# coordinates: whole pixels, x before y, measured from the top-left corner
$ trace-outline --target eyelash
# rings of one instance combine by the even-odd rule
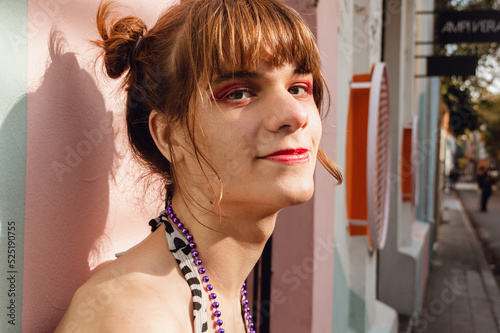
[[[245,96],[240,99],[231,99],[229,95],[240,92],[245,93],[249,93],[251,98],[256,94],[249,88],[242,85],[237,85],[235,88],[235,85],[230,85],[230,89],[222,89],[222,92],[216,93],[214,97],[216,101],[233,101],[237,102],[245,99]],[[303,83],[298,83],[291,86],[288,90],[291,94],[300,98],[306,95],[308,96],[312,94],[312,88],[310,82],[305,82]],[[296,94],[292,94],[290,90],[295,88],[302,89],[304,92],[304,94],[299,93]]]
[[[231,95],[235,93],[240,93],[238,92],[244,93],[248,93],[252,95],[250,96],[254,96],[254,94],[250,89],[246,88],[235,88],[237,89],[233,89],[223,94],[224,95],[220,98],[217,98],[217,100],[224,100],[222,101],[232,100],[237,101],[242,99],[246,97],[244,97],[240,99],[231,99],[230,96]]]
[[[290,92],[291,89],[296,88],[303,89],[305,94],[308,96],[312,94],[312,89],[310,85],[311,84],[305,83],[303,84],[295,85],[289,88],[288,91]],[[295,95],[302,96],[304,96],[303,95],[299,93]]]

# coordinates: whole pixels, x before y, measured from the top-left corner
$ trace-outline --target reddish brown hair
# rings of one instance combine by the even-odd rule
[[[173,165],[158,150],[149,131],[148,122],[150,113],[155,110],[165,115],[168,126],[180,121],[188,129],[197,159],[209,162],[197,148],[194,136],[193,98],[197,95],[207,99],[211,93],[211,81],[225,70],[255,70],[264,55],[271,66],[278,66],[284,63],[293,63],[313,75],[313,94],[316,105],[320,111],[326,87],[320,71],[320,57],[313,35],[297,12],[279,0],[187,0],[169,7],[149,31],[141,19],[131,16],[119,18],[114,13],[114,2],[101,2],[97,15],[97,27],[102,39],[96,42],[103,50],[105,68],[111,78],[124,77],[123,86],[127,93],[127,121],[129,140],[134,151],[149,167],[153,172],[161,174],[166,182],[168,191],[173,191],[177,179]],[[343,178],[337,167],[320,149],[318,160],[340,183]],[[270,59],[266,50],[272,50]]]

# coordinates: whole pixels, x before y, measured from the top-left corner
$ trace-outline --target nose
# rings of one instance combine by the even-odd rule
[[[267,108],[267,115],[265,120],[267,129],[272,132],[279,132],[292,133],[307,126],[309,121],[309,116],[307,107],[304,105],[286,90],[280,92],[278,96],[273,96],[271,105]]]

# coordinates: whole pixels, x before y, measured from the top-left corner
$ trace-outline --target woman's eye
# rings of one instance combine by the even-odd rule
[[[245,90],[235,90],[237,91],[233,91],[227,94],[226,95],[226,99],[231,100],[240,100],[246,98],[251,97],[251,93],[249,91]]]
[[[305,96],[310,94],[311,93],[309,88],[304,86],[293,86],[288,89],[288,90],[290,94],[300,96]]]
[[[249,101],[251,97],[254,97],[255,95],[254,91],[246,85],[239,83],[230,83],[225,86],[220,88],[219,90],[214,93],[214,101],[228,102],[241,103],[245,101]]]

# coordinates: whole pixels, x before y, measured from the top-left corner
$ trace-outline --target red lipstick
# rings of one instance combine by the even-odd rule
[[[286,149],[274,152],[262,158],[267,160],[280,163],[289,164],[303,163],[309,161],[310,158],[308,149],[300,148],[295,149],[291,148],[292,149]]]

